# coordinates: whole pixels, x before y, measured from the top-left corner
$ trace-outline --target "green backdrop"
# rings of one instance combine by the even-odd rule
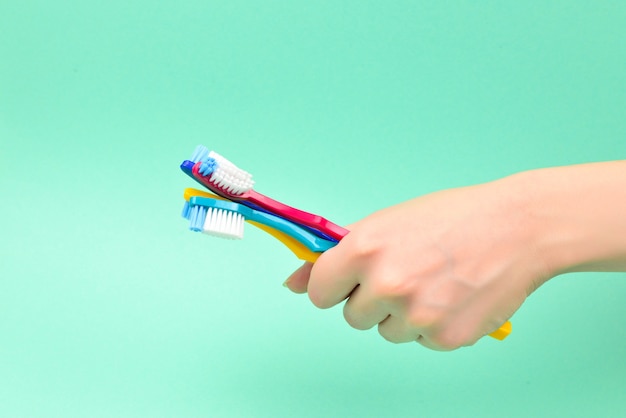
[[[625,274],[575,274],[557,278],[537,291],[513,318],[514,332],[504,343],[484,338],[476,346],[448,353],[431,352],[416,344],[390,345],[375,333],[352,330],[343,320],[340,308],[318,311],[305,296],[294,295],[280,285],[300,263],[279,242],[251,227],[243,241],[227,241],[189,233],[180,215],[183,188],[195,185],[177,167],[202,142],[253,174],[259,191],[346,225],[378,209],[438,189],[478,183],[530,168],[626,158],[626,7],[623,2],[215,1],[0,1],[0,399],[1,417],[616,417],[626,415]]]

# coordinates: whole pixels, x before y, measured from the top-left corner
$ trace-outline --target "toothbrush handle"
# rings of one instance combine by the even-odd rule
[[[314,263],[323,252],[315,252],[310,249],[299,240],[281,231],[270,226],[256,221],[248,220],[247,222],[257,227],[271,235],[280,241],[296,255],[300,259],[309,262]]]
[[[507,321],[498,329],[489,334],[488,335],[493,338],[499,340],[503,340],[511,333],[512,329],[512,325],[510,321]]]
[[[266,210],[269,212],[289,220],[297,224],[304,225],[308,227],[319,231],[329,236],[338,241],[348,234],[348,230],[318,215],[313,214],[291,207],[259,193],[254,190],[251,190],[245,193],[245,201],[249,202]]]

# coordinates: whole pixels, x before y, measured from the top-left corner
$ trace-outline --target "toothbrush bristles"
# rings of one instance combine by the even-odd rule
[[[239,168],[234,164],[219,154],[213,151],[208,154],[208,158],[215,160],[215,165],[212,170],[210,179],[215,185],[228,192],[237,195],[242,194],[252,189],[254,185],[251,174]]]
[[[187,201],[183,211],[183,217],[189,220],[189,229],[196,232],[202,232],[206,234],[224,238],[235,239],[242,239],[244,232],[244,223],[245,219],[242,214],[228,210],[198,205],[190,205]]]
[[[206,215],[207,209],[204,207],[195,205],[191,207],[189,218],[190,224],[189,229],[196,232],[200,232],[203,230],[203,226]]]
[[[238,213],[222,209],[212,208],[208,208],[203,226],[203,232],[210,235],[226,238],[235,239],[242,239],[244,231],[244,216]]]
[[[208,157],[201,164],[198,172],[204,176],[207,176],[211,174],[216,170],[218,166],[216,161],[212,158]]]
[[[215,152],[202,145],[197,145],[190,160],[195,163],[201,162],[198,173],[205,177],[209,177],[210,181],[225,192],[236,195],[240,195],[252,189],[254,184],[251,174],[239,168],[227,159]]]
[[[190,219],[190,213],[191,209],[188,201],[185,201],[181,215],[182,215],[182,217],[188,220]]]
[[[208,157],[209,153],[210,152],[208,148],[202,145],[198,145],[195,149],[192,156],[190,160],[196,163]]]

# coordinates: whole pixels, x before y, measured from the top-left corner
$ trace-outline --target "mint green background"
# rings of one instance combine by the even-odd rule
[[[291,294],[280,284],[299,263],[284,247],[260,231],[248,227],[244,241],[234,242],[190,234],[179,216],[182,189],[195,184],[177,169],[198,142],[208,145],[253,174],[259,191],[346,225],[378,209],[438,189],[481,182],[537,167],[626,158],[626,6],[621,2],[460,2],[118,1],[0,1],[0,417],[526,417],[614,417],[626,415],[625,274],[578,274],[557,278],[536,292],[514,317],[514,334],[504,343],[485,338],[473,347],[449,353],[432,352],[413,344],[391,345],[372,331],[359,333],[344,323],[340,308],[320,312],[305,297]]]

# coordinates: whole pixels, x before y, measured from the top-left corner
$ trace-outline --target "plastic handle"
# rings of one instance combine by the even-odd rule
[[[270,212],[285,218],[295,223],[309,227],[320,231],[338,241],[345,237],[350,231],[320,216],[291,207],[259,193],[253,190],[249,190],[245,195],[247,201],[265,209]]]
[[[296,239],[282,232],[267,225],[253,221],[247,221],[251,224],[268,233],[281,242],[296,255],[296,257],[304,261],[314,263],[323,252],[313,252],[302,243]]]
[[[488,335],[493,338],[501,341],[505,339],[512,331],[512,325],[510,321],[507,321],[497,330],[489,334]]]

